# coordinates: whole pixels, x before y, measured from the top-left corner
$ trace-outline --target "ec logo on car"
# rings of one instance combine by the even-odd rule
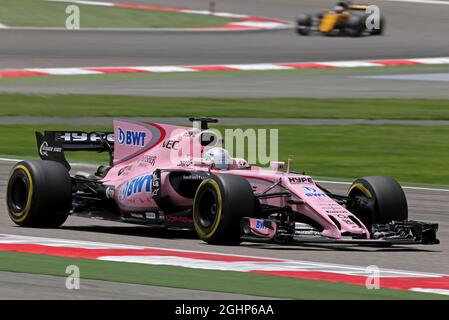
[[[146,132],[127,130],[123,130],[123,129],[119,127],[118,130],[118,143],[121,144],[137,146],[144,146],[145,144]]]
[[[306,191],[305,195],[308,197],[325,197],[326,195],[326,194],[322,192],[317,190],[317,189],[310,187],[304,187],[302,188]]]

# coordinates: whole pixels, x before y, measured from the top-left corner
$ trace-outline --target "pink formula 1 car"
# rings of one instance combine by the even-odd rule
[[[146,122],[114,121],[114,132],[54,132],[36,133],[41,160],[18,162],[12,170],[7,187],[7,204],[10,218],[18,225],[29,227],[57,227],[63,224],[69,215],[73,215],[175,229],[194,229],[200,238],[209,244],[237,244],[244,240],[280,243],[343,243],[369,245],[414,244],[437,244],[437,224],[407,220],[408,214],[407,202],[401,186],[391,177],[373,176],[358,179],[351,186],[347,195],[336,195],[317,184],[311,177],[283,169],[283,162],[273,162],[268,169],[249,165],[245,160],[230,157],[226,150],[216,146],[220,139],[207,125],[218,120],[207,118],[191,118],[194,127],[184,127]],[[75,150],[109,151],[110,166],[100,166],[94,174],[79,172],[72,176],[63,152]]]

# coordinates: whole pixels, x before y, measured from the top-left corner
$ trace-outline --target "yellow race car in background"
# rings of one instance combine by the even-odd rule
[[[317,31],[326,35],[346,35],[356,37],[363,35],[380,35],[384,33],[385,21],[384,17],[380,15],[378,18],[378,24],[371,27],[367,22],[371,13],[367,12],[369,5],[363,4],[353,4],[347,1],[339,2],[331,9],[324,9],[319,13],[315,15],[303,14],[298,17],[296,23],[296,30],[299,34],[304,36],[308,35],[312,32]]]

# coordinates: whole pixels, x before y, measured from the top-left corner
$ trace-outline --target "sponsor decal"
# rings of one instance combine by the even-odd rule
[[[146,168],[150,166],[150,164],[145,162],[139,162],[138,165],[138,167]]]
[[[189,130],[191,131],[187,131],[182,135],[185,137],[195,137],[198,132],[198,130]]]
[[[319,198],[326,197],[326,194],[317,189],[313,188],[314,187],[310,187],[306,186],[308,187],[304,187],[302,188],[306,191],[305,196],[310,197],[314,197]]]
[[[170,216],[169,216],[167,216],[167,221],[170,222],[176,222],[189,223],[193,223],[193,218],[189,217]]]
[[[155,212],[145,212],[145,215],[146,219],[156,219],[157,215]]]
[[[165,148],[169,149],[178,150],[178,145],[180,141],[176,140],[167,140],[162,143],[162,147]]]
[[[154,171],[152,175],[152,192],[151,194],[153,198],[160,198],[161,194],[160,171],[159,169],[155,171]]]
[[[188,175],[184,175],[183,178],[182,176],[183,180],[203,180],[208,176],[197,174],[192,174]]]
[[[145,175],[133,179],[127,182],[126,182],[121,191],[121,193],[120,200],[124,200],[136,194],[139,194],[143,192],[148,193],[152,192],[151,191],[152,179],[152,175]]]
[[[47,142],[45,140],[41,145],[39,149],[39,152],[41,156],[48,156],[48,152],[55,152],[59,153],[62,152],[62,148],[60,147],[55,147],[49,146]]]
[[[142,219],[144,218],[142,213],[136,213],[132,212],[128,215],[130,215],[130,217],[141,219]]]
[[[268,228],[264,225],[264,220],[256,220],[255,228],[259,230],[264,230]]]
[[[326,210],[325,209],[326,213],[331,214],[345,214],[347,213],[346,210]]]
[[[147,163],[153,166],[155,165],[155,162],[157,158],[157,156],[149,155],[144,155],[141,157],[141,161],[145,163]]]
[[[146,145],[145,144],[146,133],[142,131],[126,130],[121,129],[123,128],[118,127],[118,143],[121,145],[142,146]]]
[[[289,182],[292,184],[312,183],[314,183],[312,178],[310,177],[288,177]]]
[[[192,165],[193,163],[193,161],[191,160],[182,160],[176,165],[182,167],[187,167]]]
[[[91,133],[83,132],[62,132],[59,138],[65,142],[100,142],[103,140],[105,140],[111,143],[114,143],[114,134],[112,133],[96,132],[89,132]]]
[[[347,215],[343,214],[337,214],[336,216],[342,221],[349,225],[355,225],[355,224]]]
[[[321,206],[322,209],[327,210],[342,210],[342,207],[339,205],[335,203],[331,204],[326,204]],[[343,212],[346,213],[347,213],[347,211]]]

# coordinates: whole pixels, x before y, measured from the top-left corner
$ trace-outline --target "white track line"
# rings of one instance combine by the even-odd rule
[[[419,288],[413,288],[408,291],[420,292],[425,293],[430,293],[444,295],[449,295],[449,290],[445,289],[437,289]]]
[[[0,158],[0,161],[5,162],[18,162],[24,160],[22,159],[6,158]]]
[[[319,63],[323,65],[338,68],[347,68],[366,67],[379,67],[383,65],[377,63],[364,61],[331,61],[327,62]]]
[[[432,65],[433,64],[449,64],[449,58],[441,57],[443,58],[420,58],[410,59],[410,61],[419,63]],[[449,2],[448,3],[449,5]]]
[[[27,68],[26,71],[43,72],[50,75],[85,75],[98,74],[102,74],[101,72],[93,71],[80,68]]]
[[[262,64],[236,64],[222,65],[225,67],[232,68],[237,70],[246,71],[253,71],[260,70],[258,71],[269,70],[292,70],[293,68],[285,66],[273,64],[264,64],[260,63]]]
[[[194,72],[197,70],[189,69],[184,67],[178,66],[136,66],[138,67],[133,67],[133,69],[149,72],[163,73],[166,72]]]

